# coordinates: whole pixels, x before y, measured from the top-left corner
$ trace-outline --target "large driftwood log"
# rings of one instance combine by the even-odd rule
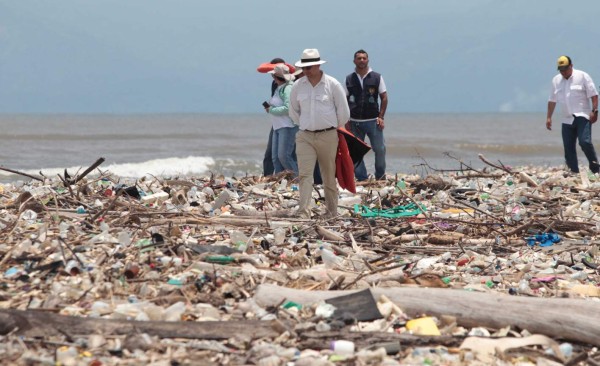
[[[600,322],[595,320],[600,310],[600,303],[578,299],[540,298],[524,297],[490,293],[478,293],[452,289],[426,288],[372,288],[371,291],[377,300],[382,294],[386,296],[400,307],[408,314],[415,316],[424,313],[435,316],[450,315],[456,317],[459,325],[467,327],[480,326],[494,328],[501,328],[509,325],[525,329],[530,332],[600,346]],[[304,291],[265,284],[258,287],[254,298],[260,306],[276,305],[284,299],[306,305],[339,296],[350,294],[355,291]]]
[[[312,349],[316,350],[329,349],[331,342],[341,339],[355,342],[361,348],[371,346],[378,344],[386,349],[390,349],[391,353],[398,353],[401,347],[414,346],[442,345],[448,347],[458,347],[462,341],[461,337],[445,336],[421,336],[405,333],[401,334],[384,332],[362,332],[350,331],[346,328],[338,331],[298,331],[299,341],[299,348],[304,349]]]
[[[240,273],[244,275],[262,276],[269,280],[277,282],[281,284],[285,284],[291,280],[307,277],[314,281],[324,281],[329,282],[332,278],[345,277],[345,283],[353,283],[358,288],[366,288],[370,286],[377,285],[389,281],[402,283],[406,280],[402,269],[398,268],[392,268],[388,270],[380,270],[380,272],[362,275],[358,273],[332,269],[328,269],[322,266],[316,266],[308,269],[290,270],[286,271],[257,268],[245,262],[240,266],[223,265],[214,263],[202,262],[195,262],[188,268],[200,271],[206,271],[210,272],[217,271],[228,273]]]
[[[171,224],[176,225],[222,225],[248,227],[257,226],[269,226],[273,227],[290,226],[300,223],[308,223],[307,220],[289,218],[285,220],[279,220],[273,217],[264,218],[236,216],[221,216],[223,217],[201,218],[203,217],[191,218],[182,218],[164,219],[149,221],[150,226],[159,226]]]
[[[0,314],[0,334],[4,335],[16,330],[18,335],[29,337],[47,337],[51,336],[100,334],[105,335],[125,335],[143,333],[162,338],[212,339],[216,340],[227,339],[241,334],[254,339],[266,337],[275,337],[286,329],[284,325],[278,321],[256,321],[252,320],[236,321],[176,322],[152,321],[137,321],[87,318],[72,316],[66,316],[47,312],[31,310],[25,311],[10,309],[1,309]]]

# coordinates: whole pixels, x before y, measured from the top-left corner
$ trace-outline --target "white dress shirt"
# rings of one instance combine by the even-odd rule
[[[575,116],[580,116],[589,119],[591,109],[590,98],[599,94],[598,93],[593,81],[589,75],[581,70],[573,69],[571,77],[567,80],[560,74],[556,75],[552,80],[552,86],[549,101],[556,103],[560,106],[562,123],[567,124],[572,124]]]
[[[316,86],[312,86],[307,77],[300,78],[294,85],[291,92],[289,115],[294,122],[299,125],[300,130],[316,131],[332,127],[338,128],[343,126],[349,120],[350,112],[343,86],[334,78],[324,73],[323,73],[321,79]]]

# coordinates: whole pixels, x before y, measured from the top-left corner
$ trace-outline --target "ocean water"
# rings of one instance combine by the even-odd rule
[[[228,176],[237,176],[261,174],[263,157],[270,127],[267,114],[223,115],[201,114],[160,114],[118,115],[103,114],[99,115],[0,115],[0,166],[23,172],[53,176],[67,169],[71,175],[88,167],[100,157],[107,159],[99,168],[126,177],[200,175],[212,173]],[[545,112],[525,114],[387,114],[384,134],[387,148],[387,173],[414,173],[425,175],[435,169],[460,169],[459,159],[475,168],[485,167],[477,155],[482,154],[489,160],[511,166],[535,165],[552,167],[564,165],[559,123],[552,132],[545,129]],[[0,180],[7,181],[25,178],[0,170]],[[369,173],[373,173],[373,154],[369,153],[366,158]],[[579,152],[580,163],[585,163],[585,157]]]

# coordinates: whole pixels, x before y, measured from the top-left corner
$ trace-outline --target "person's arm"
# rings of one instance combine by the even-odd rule
[[[378,126],[382,131],[385,127],[384,118],[386,111],[388,103],[388,101],[387,92],[384,92],[380,94],[381,102],[380,108],[379,115],[377,119],[377,124]]]
[[[552,124],[552,117],[556,104],[556,102],[550,101],[548,101],[547,111],[546,128],[549,130],[551,130]]]
[[[350,117],[350,112],[348,103],[345,91],[343,87],[340,83],[334,84],[332,89],[333,97],[336,113],[338,124],[338,128],[343,127],[348,121]]]
[[[300,113],[300,105],[297,99],[298,86],[298,82],[297,82],[292,86],[289,98],[289,115],[293,122],[297,125],[299,125]]]
[[[592,111],[590,115],[590,123],[595,123],[598,119],[598,95],[596,95],[591,97],[592,105]]]
[[[269,113],[273,115],[280,116],[289,114],[290,100],[292,86],[291,84],[284,87],[280,96],[284,104],[282,106],[274,107],[270,107],[269,109]]]
[[[552,116],[554,112],[556,105],[557,101],[556,96],[556,86],[555,84],[556,76],[552,81],[550,93],[548,101],[547,111],[546,128],[549,130],[553,129],[552,128]]]

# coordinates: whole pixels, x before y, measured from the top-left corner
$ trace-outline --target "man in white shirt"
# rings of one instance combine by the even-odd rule
[[[321,60],[318,49],[304,49],[301,59],[294,66],[302,68],[305,76],[296,82],[291,90],[289,115],[294,122],[299,125],[300,130],[296,136],[296,151],[299,173],[299,190],[300,198],[298,214],[303,218],[310,218],[311,213],[310,209],[313,181],[313,170],[318,160],[325,191],[325,199],[328,217],[333,217],[337,215],[338,193],[336,179],[336,158],[338,143],[337,127],[343,127],[350,117],[350,113],[343,86],[334,78],[320,70],[320,65],[327,61]]]
[[[591,125],[598,120],[598,93],[591,77],[586,73],[580,70],[575,69],[569,56],[559,56],[557,63],[559,74],[552,79],[552,87],[548,103],[546,126],[549,131],[552,126],[552,116],[557,103],[561,106],[562,136],[566,163],[571,172],[579,173],[576,147],[577,140],[589,163],[589,169],[594,173],[598,173],[600,168],[595,150],[592,142]]]

